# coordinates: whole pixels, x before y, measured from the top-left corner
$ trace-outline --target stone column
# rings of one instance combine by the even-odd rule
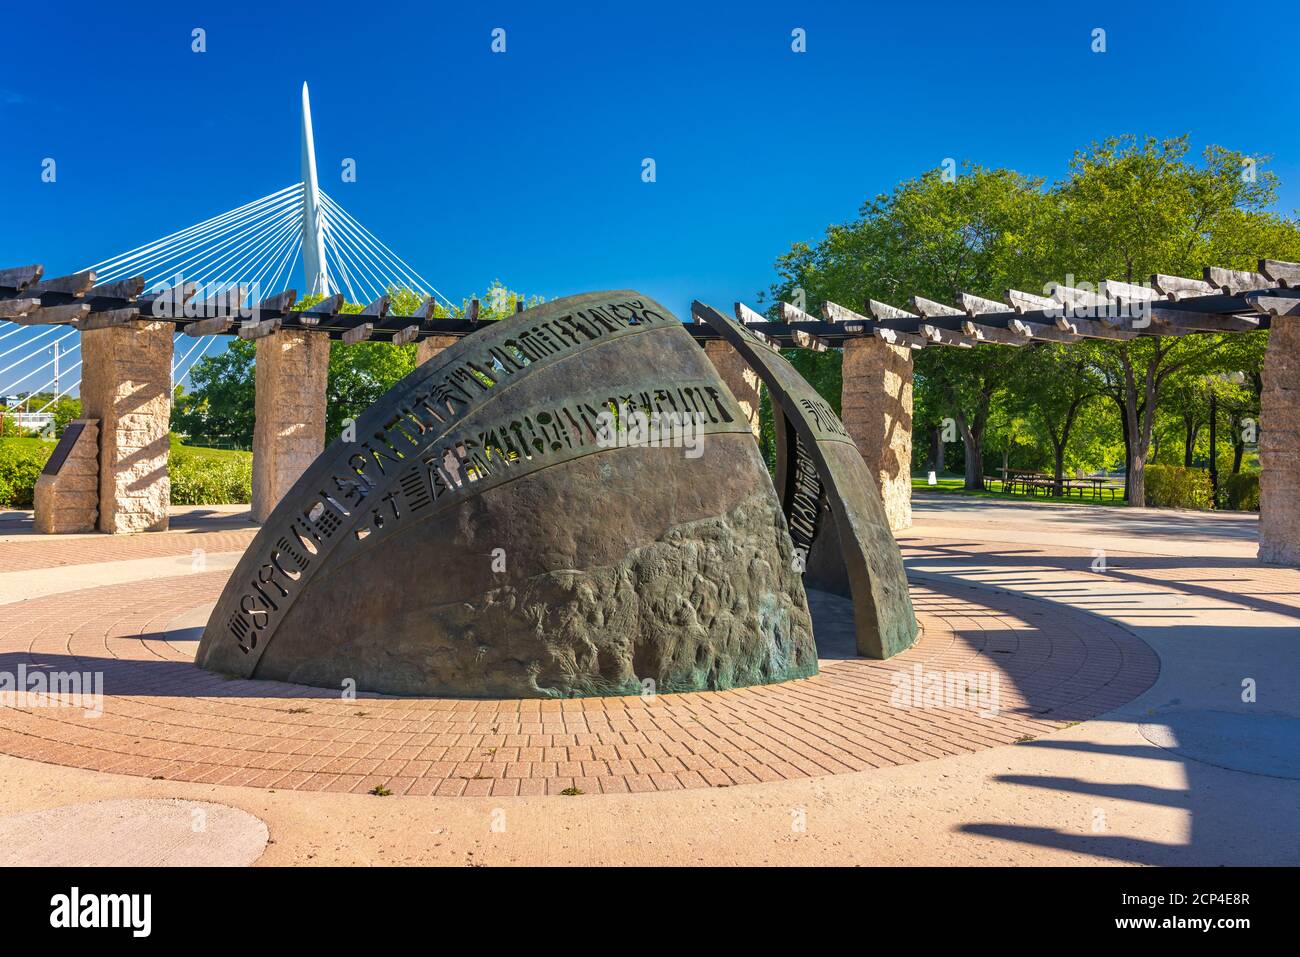
[[[1272,318],[1264,361],[1260,424],[1260,481],[1259,560],[1267,563],[1300,566],[1300,317],[1279,316]]]
[[[457,342],[459,338],[452,336],[431,336],[417,341],[416,360],[417,366],[422,364]]]
[[[707,340],[704,345],[705,353],[735,397],[750,424],[752,432],[757,440],[761,434],[760,420],[761,384],[757,375],[735,349],[727,342],[720,340]]]
[[[253,448],[252,516],[255,521],[264,522],[281,499],[325,447],[326,398],[330,345],[328,335],[300,330],[283,330],[257,340],[255,370],[255,426]]]
[[[45,469],[37,478],[34,491],[34,528],[41,533],[86,533],[95,531],[97,526],[99,494],[99,466],[98,421],[91,419],[80,419],[68,424]]]
[[[114,533],[167,530],[170,500],[169,459],[173,323],[139,320],[116,326],[85,331],[81,334],[83,370],[80,392],[84,417],[99,421],[99,531]]]
[[[911,527],[911,486],[913,370],[909,348],[890,345],[876,338],[846,339],[843,351],[842,420],[876,480],[891,528],[896,530]]]

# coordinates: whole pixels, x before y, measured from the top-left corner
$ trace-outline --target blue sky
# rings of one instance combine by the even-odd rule
[[[864,200],[951,157],[1053,178],[1062,175],[1074,150],[1109,134],[1192,135],[1195,147],[1216,143],[1264,156],[1283,181],[1280,209],[1300,207],[1300,132],[1282,116],[1297,83],[1259,41],[1297,33],[1300,7],[1280,4],[1243,16],[1225,15],[1221,4],[1053,3],[1049,4],[599,3],[68,3],[47,0],[9,8],[5,71],[0,76],[0,119],[8,133],[0,161],[0,266],[44,261],[51,276],[72,271],[298,181],[299,85],[310,82],[322,187],[454,301],[482,290],[497,276],[519,291],[553,297],[591,289],[637,287],[684,316],[693,297],[724,307],[768,287],[774,259],[797,240],[815,241],[829,223],[852,218]],[[340,182],[341,158],[356,158],[357,182]],[[58,160],[57,183],[40,182],[44,157]],[[207,31],[207,53],[190,51],[195,26]],[[506,30],[506,53],[491,53],[491,30]],[[1092,30],[1106,29],[1106,53],[1091,52]],[[806,30],[807,53],[790,50],[794,28]],[[641,182],[645,157],[656,162],[657,182]],[[23,367],[0,377],[2,391]]]

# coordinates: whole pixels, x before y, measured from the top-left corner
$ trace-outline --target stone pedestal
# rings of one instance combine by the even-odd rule
[[[137,321],[81,333],[83,370],[80,391],[84,416],[99,422],[98,530],[111,533],[159,531],[167,529],[170,500],[169,439],[174,325],[169,322]]]
[[[1260,483],[1259,560],[1269,563],[1300,566],[1300,317],[1275,317],[1271,324],[1263,369],[1260,426]]]
[[[97,526],[99,494],[99,467],[98,424],[96,420],[81,419],[68,424],[60,441],[35,486],[34,497],[34,528],[41,533],[86,533],[95,531]]]
[[[842,419],[878,484],[886,515],[893,530],[911,527],[911,474],[913,390],[913,367],[909,348],[890,345],[876,338],[848,339],[843,348]]]
[[[735,397],[749,423],[755,438],[759,438],[761,434],[760,420],[761,384],[757,375],[733,347],[724,340],[705,341],[705,353]]]
[[[324,448],[330,339],[324,334],[299,330],[284,330],[257,340],[255,370],[255,426],[253,448],[252,516],[255,521],[264,522],[281,499]]]
[[[416,358],[416,366],[421,365],[458,341],[457,337],[451,336],[431,336],[417,341]]]

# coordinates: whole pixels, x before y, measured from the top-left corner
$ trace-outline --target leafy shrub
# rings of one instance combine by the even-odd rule
[[[252,462],[250,453],[197,451],[173,443],[170,456],[171,502],[180,505],[241,504],[251,502]],[[0,507],[32,509],[36,480],[53,450],[53,444],[29,439],[0,439]]]
[[[1145,469],[1146,504],[1150,506],[1205,510],[1212,508],[1213,496],[1208,471],[1204,469],[1158,464],[1150,464]]]
[[[35,483],[53,449],[52,445],[31,440],[2,440],[0,444],[0,507],[15,508],[32,508]]]
[[[1236,474],[1229,475],[1226,484],[1227,506],[1230,510],[1251,511],[1258,511],[1260,507],[1260,476],[1258,472],[1244,472]]]
[[[171,502],[178,505],[205,505],[247,503],[251,501],[252,465],[251,454],[231,454],[213,456],[173,447],[170,460]]]

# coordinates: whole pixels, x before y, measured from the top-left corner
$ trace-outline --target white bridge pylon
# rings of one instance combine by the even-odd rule
[[[196,283],[209,295],[240,285],[250,288],[249,297],[265,297],[292,287],[299,290],[300,297],[341,293],[352,303],[367,304],[396,289],[407,289],[422,297],[434,296],[452,310],[458,310],[444,295],[319,187],[309,93],[305,82],[302,89],[301,142],[302,181],[82,269],[94,269],[99,284],[142,275],[146,292],[174,284],[178,280]],[[16,346],[0,350],[0,359],[20,350],[26,354],[11,363],[0,361],[0,396],[18,391],[44,394],[56,380],[34,388],[28,384],[52,363],[25,372],[21,380],[8,382],[5,374],[29,363],[56,342],[62,344],[62,359],[80,348],[79,340],[65,342],[76,330],[67,330],[52,341],[43,338],[57,327],[19,327],[11,332],[0,332],[0,340],[19,333]],[[174,383],[183,382],[193,367],[221,336],[204,336],[177,349],[173,370]],[[80,379],[69,384],[67,373],[80,366],[64,367],[59,393],[35,412],[42,412],[79,387]]]

